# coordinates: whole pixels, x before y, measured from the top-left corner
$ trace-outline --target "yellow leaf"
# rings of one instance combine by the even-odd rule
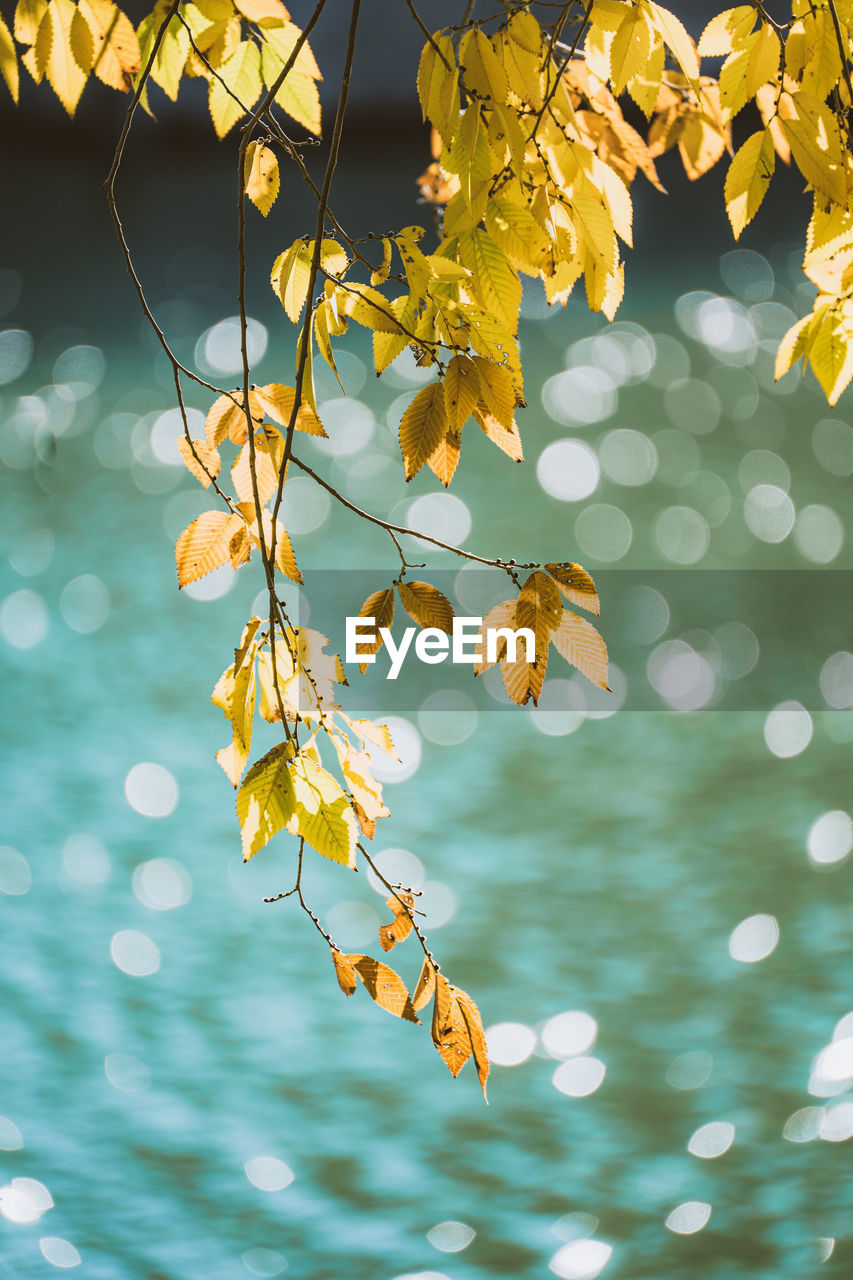
[[[828,107],[800,91],[795,96],[783,91],[780,98],[778,112],[784,130],[790,144],[794,160],[803,177],[813,188],[838,204],[845,204],[847,195],[847,185],[844,168],[844,151],[835,117]]]
[[[35,43],[42,20],[47,9],[47,0],[18,0],[15,11],[14,20],[14,36],[21,43],[31,45]]]
[[[289,426],[295,400],[295,388],[278,383],[273,383],[253,388],[254,396],[257,404],[266,415],[285,428]],[[327,432],[317,416],[307,403],[303,401],[296,416],[295,429],[305,434],[327,438]]]
[[[254,140],[249,145],[246,152],[244,173],[246,193],[265,218],[268,214],[278,195],[280,184],[278,161],[273,150]]]
[[[515,601],[504,601],[492,607],[483,618],[477,642],[480,656],[473,666],[473,674],[477,676],[494,665],[496,661],[503,660],[507,652],[506,637],[499,637],[494,659],[489,657],[487,638],[488,632],[502,629],[515,630]]]
[[[111,0],[80,0],[79,9],[88,24],[94,43],[92,62],[92,72],[106,85],[120,91],[129,91],[134,77],[140,70],[140,51],[138,38],[128,18]]]
[[[809,313],[788,330],[782,339],[776,354],[774,376],[777,380],[786,374],[800,357],[808,355],[811,342],[811,331],[816,317],[813,313]]]
[[[448,363],[443,384],[446,414],[450,428],[458,434],[470,416],[480,396],[480,385],[475,364],[467,355],[456,355]]]
[[[726,208],[736,240],[742,232],[755,215],[763,200],[775,168],[775,152],[769,130],[765,129],[752,134],[739,149],[730,164],[725,184]]]
[[[383,252],[382,265],[371,273],[370,282],[371,286],[379,285],[385,282],[389,277],[392,260],[392,242],[391,238],[386,236],[382,238]]]
[[[429,958],[425,956],[420,975],[412,997],[413,1008],[417,1011],[423,1008],[434,996],[436,971]]]
[[[453,989],[465,1024],[472,1050],[479,1080],[484,1098],[487,1102],[486,1086],[490,1068],[488,1049],[480,1013],[476,1004],[466,992],[457,987]]]
[[[813,371],[830,404],[835,404],[853,376],[853,344],[850,330],[844,322],[843,317],[831,307],[827,307],[820,321],[816,323],[814,335],[811,340],[808,358]]]
[[[13,99],[17,104],[19,93],[19,74],[17,54],[12,36],[4,20],[0,14],[0,70]]]
[[[271,275],[271,283],[274,291],[279,298],[288,316],[293,323],[297,324],[306,301],[310,284],[313,241],[298,240],[276,258]]]
[[[434,451],[427,459],[427,465],[436,477],[447,488],[457,468],[461,452],[461,439],[456,432],[449,430]]]
[[[241,828],[243,857],[246,862],[288,824],[295,813],[296,799],[290,768],[294,748],[289,741],[275,746],[250,768],[237,794],[236,809]]]
[[[565,598],[597,615],[600,613],[600,603],[592,577],[578,564],[571,562],[553,562],[545,565],[545,569],[556,581],[561,592]]]
[[[292,581],[301,583],[302,579],[288,534],[280,522],[276,520],[275,525],[276,544],[275,549],[275,567]],[[242,502],[240,509],[248,523],[248,534],[255,546],[261,549],[261,539],[256,518],[256,514],[253,502]],[[272,545],[273,524],[271,513],[265,509],[261,513],[262,519],[263,541],[268,553]]]
[[[442,973],[436,973],[431,1034],[435,1047],[455,1079],[473,1052],[466,1021],[462,1012],[454,989]]]
[[[217,137],[222,138],[244,114],[251,110],[259,98],[262,86],[259,48],[253,40],[242,41],[218,69],[218,76],[210,79],[209,94],[209,110]]]
[[[395,1016],[415,1023],[419,1022],[407,990],[401,978],[388,966],[368,956],[357,954],[350,954],[347,958],[355,969],[369,995],[379,1006]]]
[[[614,95],[620,95],[632,79],[641,72],[650,55],[652,44],[652,33],[647,18],[641,6],[629,8],[623,21],[614,35],[610,45],[610,77]]]
[[[531,275],[538,275],[548,248],[548,240],[527,206],[518,204],[510,200],[496,198],[489,201],[486,210],[486,225],[488,232],[499,248],[516,267]]]
[[[516,604],[515,619],[515,628],[530,628],[536,637],[537,651],[542,643],[547,645],[550,635],[561,622],[562,604],[558,587],[550,574],[537,570],[530,574],[523,584]]]
[[[424,121],[430,120],[442,136],[452,137],[459,115],[459,76],[453,44],[447,35],[438,31],[424,47],[421,56],[417,79],[417,85]]]
[[[179,587],[184,587],[225,564],[229,558],[229,545],[232,537],[240,527],[240,517],[219,511],[208,511],[199,516],[179,535],[175,550]]]
[[[234,0],[234,7],[247,19],[252,22],[261,23],[268,19],[287,22],[289,17],[288,12],[281,0]]]
[[[392,950],[396,944],[408,937],[412,930],[413,924],[411,910],[414,906],[414,900],[411,894],[400,893],[399,897],[392,896],[386,899],[386,904],[394,914],[393,923],[381,925],[379,931],[380,943],[384,952]]]
[[[86,20],[78,6],[72,18],[70,28],[70,48],[75,61],[80,69],[88,77],[92,64],[94,47],[93,37]]]
[[[752,31],[757,16],[756,9],[751,5],[741,5],[717,14],[711,19],[705,28],[699,42],[698,51],[701,57],[725,56],[731,53]]]
[[[837,84],[842,73],[842,65],[835,28],[830,11],[827,7],[819,7],[805,15],[804,49],[805,59],[801,80],[802,88],[822,102]]]
[[[355,816],[351,804],[335,778],[302,750],[294,759],[291,770],[291,776],[295,799],[291,828],[320,854],[349,868],[354,868],[357,837]]]
[[[665,63],[665,49],[663,43],[659,41],[653,46],[646,63],[628,84],[628,93],[646,117],[650,117],[655,107],[662,81]]]
[[[474,420],[488,438],[514,461],[519,462],[523,461],[523,450],[520,435],[514,420],[509,430],[501,422],[482,405],[478,405],[473,412]]]
[[[230,395],[222,395],[214,403],[208,413],[205,424],[205,435],[208,446],[213,450],[228,437],[233,437],[234,433],[241,432],[245,438],[246,430],[246,417],[242,405],[242,392],[236,391]]]
[[[406,481],[414,477],[442,441],[447,430],[447,418],[442,383],[432,383],[420,389],[403,415],[399,430],[399,435]]]
[[[772,26],[765,22],[760,28],[750,54],[749,65],[746,80],[746,91],[748,99],[754,97],[760,87],[775,80],[779,67],[781,56],[781,46],[779,38]]]
[[[379,292],[368,285],[354,281],[349,281],[335,291],[335,300],[341,315],[354,319],[358,323],[374,331],[396,334],[400,333],[400,322],[397,318],[392,304]]]
[[[285,112],[315,135],[319,135],[321,130],[321,104],[315,81],[322,78],[309,45],[304,43],[295,62],[278,91],[274,100]],[[264,25],[261,33],[265,42],[262,53],[263,78],[268,89],[273,86],[291,55],[302,30],[289,21],[281,25]]]
[[[358,647],[360,653],[367,656],[378,653],[384,641],[379,633],[380,628],[389,629],[393,621],[395,600],[394,588],[390,587],[373,593],[366,599],[359,612],[359,618],[375,618],[375,637],[373,641],[361,640]],[[369,664],[360,661],[359,665],[362,676]]]
[[[183,461],[189,471],[202,485],[205,489],[209,488],[212,480],[218,476],[221,466],[221,458],[217,450],[198,440],[188,441],[184,435],[178,437],[177,445]]]
[[[279,484],[280,466],[283,459],[284,442],[280,433],[275,428],[264,428],[254,435],[255,477],[257,484],[259,504],[263,506],[277,490]],[[235,492],[241,504],[249,504],[253,520],[255,495],[252,475],[250,446],[247,441],[231,468],[231,477]]]
[[[337,980],[342,991],[349,998],[354,992],[357,985],[357,973],[349,957],[333,948],[331,954],[335,967]]]
[[[541,34],[538,22],[528,11],[516,10],[502,36],[502,59],[511,92],[522,102],[528,103],[536,110],[541,109],[544,103],[543,76],[541,65]]]
[[[516,406],[516,393],[510,372],[502,365],[476,355],[473,362],[477,373],[481,400],[487,411],[491,415],[507,430],[514,429],[514,410]]]
[[[452,633],[453,619],[453,609],[446,597],[436,588],[429,583],[418,581],[407,582],[403,581],[396,584],[402,605],[411,618],[422,628],[436,628],[448,634]]]
[[[474,26],[465,35],[460,46],[460,62],[463,70],[466,89],[475,92],[480,98],[489,99],[498,104],[504,104],[507,100],[508,86],[506,72],[489,38],[479,26]]]
[[[87,72],[81,69],[74,56],[72,38],[72,28],[76,19],[78,23],[82,20],[75,4],[70,0],[51,0],[45,21],[50,23],[50,50],[45,63],[45,71],[47,78],[67,113],[73,117],[87,78]]]
[[[668,9],[652,0],[649,6],[651,21],[671,51],[694,91],[699,94],[699,79],[700,71],[698,58],[694,44],[678,17]]]
[[[551,642],[564,659],[583,673],[592,683],[605,690],[610,690],[607,679],[608,669],[607,648],[600,634],[588,621],[568,610],[563,610],[561,622],[551,636]]]

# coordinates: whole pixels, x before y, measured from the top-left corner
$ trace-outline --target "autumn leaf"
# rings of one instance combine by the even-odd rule
[[[380,634],[380,628],[390,629],[394,615],[394,586],[373,593],[367,598],[359,611],[359,618],[375,618],[375,638],[371,641],[363,639],[359,642],[358,652],[366,656],[378,653],[384,642]],[[359,666],[362,676],[367,669],[368,662],[360,662]]]
[[[580,565],[570,562],[552,562],[545,565],[545,569],[553,577],[564,597],[571,602],[584,608],[597,615],[600,613],[600,601],[592,578]]]
[[[414,900],[411,894],[401,893],[399,897],[393,896],[386,899],[386,904],[394,914],[394,919],[392,923],[381,925],[379,931],[380,941],[383,951],[388,952],[399,942],[405,940],[411,932],[413,927],[411,912],[414,906]]]
[[[452,633],[453,621],[453,608],[443,593],[429,583],[418,581],[400,581],[396,584],[402,605],[411,618],[422,628],[436,628],[448,634]]]
[[[412,479],[439,445],[447,430],[447,418],[443,388],[440,383],[434,383],[420,389],[403,415],[400,425],[399,435],[406,481]]]
[[[363,954],[350,954],[345,958],[350,962],[371,998],[382,1008],[395,1016],[414,1023],[419,1023],[408,992],[401,978],[393,969],[379,961]]]
[[[246,194],[264,217],[268,215],[279,193],[280,181],[278,162],[274,152],[268,147],[256,141],[251,141],[246,151],[244,174]]]
[[[338,951],[333,949],[331,954],[335,967],[337,980],[344,994],[349,998],[354,992],[357,985],[357,974],[350,957]]]
[[[181,534],[176,542],[175,553],[179,587],[184,587],[225,564],[229,558],[229,545],[232,537],[239,530],[241,523],[240,517],[220,511],[208,511],[196,518]]]

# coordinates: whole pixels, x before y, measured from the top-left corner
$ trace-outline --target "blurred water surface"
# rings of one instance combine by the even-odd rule
[[[850,770],[853,640],[819,615],[801,655],[810,697],[800,702],[771,671],[767,706],[751,711],[708,710],[720,672],[735,680],[762,659],[737,598],[714,633],[674,620],[663,592],[642,586],[618,624],[650,657],[633,672],[659,711],[620,710],[620,650],[611,638],[613,700],[596,703],[563,669],[545,715],[428,703],[402,717],[410,776],[386,787],[392,814],[376,836],[387,865],[424,884],[435,949],[447,973],[480,1002],[495,1056],[487,1110],[468,1068],[454,1085],[424,1033],[338,991],[323,941],[291,904],[260,901],[293,883],[293,848],[284,838],[243,867],[229,787],[212,758],[226,735],[208,696],[262,584],[254,565],[178,596],[170,544],[208,502],[174,461],[175,420],[163,358],[119,324],[112,346],[83,309],[73,333],[26,323],[28,278],[10,266],[0,273],[0,385],[4,555],[0,607],[6,725],[0,889],[0,1275],[39,1278],[73,1266],[94,1280],[213,1280],[285,1274],[305,1280],[486,1280],[494,1276],[781,1280],[850,1274],[853,1044]],[[580,300],[553,317],[531,291],[522,332],[530,409],[520,417],[528,464],[517,468],[474,432],[449,496],[428,476],[402,483],[394,430],[421,372],[403,361],[376,384],[357,338],[339,361],[345,389],[317,374],[329,445],[305,444],[305,458],[356,502],[404,525],[459,539],[477,553],[578,560],[595,570],[849,569],[853,427],[797,376],[772,384],[772,345],[809,299],[785,243],[639,283],[613,329],[588,316]],[[395,558],[387,539],[290,478],[285,513],[304,570],[377,567],[377,585]],[[226,386],[234,376],[232,302],[215,272],[206,295],[192,298],[180,282],[209,250],[201,245],[157,300],[183,357]],[[311,900],[345,949],[374,951],[385,907],[368,882],[312,858],[306,872]],[[254,307],[257,380],[288,380],[290,355],[271,303]],[[394,955],[408,981],[418,972],[411,942]],[[778,627],[799,606],[779,590]],[[454,567],[446,553],[427,553],[433,569]],[[197,427],[208,404],[190,390]]]

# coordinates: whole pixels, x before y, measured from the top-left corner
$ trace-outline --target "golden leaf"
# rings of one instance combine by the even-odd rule
[[[11,32],[0,14],[0,70],[13,99],[17,103],[19,95],[19,74],[17,54]]]
[[[110,0],[79,0],[79,11],[86,21],[93,37],[92,71],[104,84],[117,90],[129,91],[132,86],[132,79],[140,70],[140,52],[138,39],[132,25],[124,13]]]
[[[441,973],[435,973],[435,991],[431,1031],[433,1043],[455,1079],[472,1054],[472,1046],[466,1021],[456,995],[456,990]]]
[[[481,395],[479,380],[474,362],[467,355],[456,355],[449,361],[444,378],[444,395],[446,412],[449,425],[458,435],[468,419]]]
[[[488,1049],[480,1013],[476,1003],[466,992],[456,987],[454,992],[465,1023],[474,1058],[478,1076],[484,1098],[487,1102],[486,1086],[490,1068]]]
[[[179,536],[176,543],[175,552],[179,586],[184,587],[227,563],[229,556],[229,544],[234,534],[239,530],[241,523],[239,516],[217,511],[208,511],[199,516]]]
[[[278,161],[274,152],[268,147],[256,141],[252,141],[247,148],[245,157],[244,178],[246,193],[264,217],[268,215],[279,193],[280,179]]]
[[[564,610],[559,626],[552,633],[551,642],[564,659],[583,673],[589,680],[600,688],[609,691],[608,677],[608,658],[606,645],[599,633],[587,620],[568,610]]]
[[[358,954],[350,954],[347,958],[353,966],[370,996],[379,1006],[395,1016],[415,1023],[419,1023],[407,989],[401,978],[393,969],[369,956]]]
[[[333,949],[331,954],[335,967],[337,980],[342,991],[349,998],[354,992],[357,985],[357,974],[349,956]]]
[[[443,387],[441,383],[435,382],[420,389],[403,415],[399,430],[399,435],[406,481],[412,479],[440,444],[447,431],[447,419]]]
[[[434,997],[436,971],[429,958],[425,956],[422,968],[412,999],[413,1006],[417,1012],[424,1007]]]
[[[295,400],[295,388],[278,383],[273,383],[252,388],[256,402],[262,412],[284,427],[289,426]],[[303,401],[296,416],[295,429],[306,434],[327,438],[325,429],[317,416],[308,404]]]
[[[414,905],[413,895],[400,892],[400,897],[392,896],[386,899],[386,904],[394,914],[393,923],[381,925],[378,933],[383,951],[387,952],[393,949],[396,944],[408,937],[412,930],[413,926],[411,911]]]
[[[240,822],[244,862],[248,860],[288,824],[295,811],[296,798],[289,766],[293,755],[293,746],[289,741],[277,745],[252,766],[239,789],[236,800],[237,815]]]
[[[361,640],[358,647],[360,653],[367,655],[376,654],[381,648],[384,642],[379,632],[381,628],[390,628],[394,618],[394,586],[374,592],[367,598],[359,612],[359,617],[367,618],[371,617],[375,619],[375,637],[373,641]],[[369,664],[361,661],[358,666],[363,676]]]
[[[448,634],[452,633],[453,621],[453,609],[447,598],[436,588],[429,583],[418,581],[399,581],[397,587],[402,605],[411,618],[422,628],[436,628]]]
[[[433,453],[427,458],[427,465],[436,477],[446,488],[449,484],[458,466],[461,449],[461,441],[459,435],[452,431],[448,431]]]
[[[183,461],[190,473],[207,489],[218,475],[221,467],[221,458],[217,449],[208,446],[205,442],[198,440],[189,440],[182,435],[177,438],[177,447]]]
[[[600,613],[600,603],[592,577],[580,565],[570,562],[553,562],[545,565],[545,569],[555,580],[565,598],[597,615]]]

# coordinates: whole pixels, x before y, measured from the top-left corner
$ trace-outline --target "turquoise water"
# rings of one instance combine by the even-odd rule
[[[851,901],[843,822],[834,844],[817,819],[850,808],[849,676],[829,659],[852,648],[846,620],[827,606],[803,648],[804,685],[793,692],[773,669],[752,710],[712,710],[719,682],[749,638],[660,614],[659,599],[637,594],[631,618],[604,602],[601,623],[615,665],[642,684],[648,658],[691,653],[712,673],[708,694],[663,676],[641,690],[654,711],[621,710],[620,684],[601,718],[584,718],[576,684],[549,720],[479,707],[475,727],[458,745],[440,746],[417,704],[397,709],[422,749],[414,775],[385,789],[391,810],[376,848],[406,850],[425,866],[434,948],[450,978],[475,995],[500,1052],[485,1108],[469,1067],[454,1084],[422,1029],[392,1021],[360,992],[348,1003],[336,987],[324,943],[291,903],[263,904],[293,881],[293,850],[285,838],[243,867],[230,789],[212,757],[226,739],[209,695],[261,584],[253,565],[209,601],[176,593],[170,541],[200,508],[191,482],[166,461],[169,390],[156,356],[119,326],[112,344],[84,317],[74,335],[35,331],[35,361],[2,389],[4,552],[0,606],[6,719],[0,899],[0,1275],[40,1278],[77,1259],[85,1277],[213,1280],[285,1273],[303,1280],[581,1276],[717,1280],[849,1275],[851,1251],[849,1023],[840,1029],[832,1080],[813,1067],[850,1008]],[[810,385],[771,390],[761,327],[780,321],[767,305],[799,309],[798,281],[783,249],[662,283],[642,283],[627,305],[623,345],[641,364],[619,375],[614,348],[572,349],[599,328],[579,306],[542,320],[533,297],[523,331],[530,408],[521,421],[529,463],[519,468],[472,438],[453,488],[474,524],[464,545],[480,553],[580,560],[593,571],[654,571],[779,570],[779,628],[797,607],[786,571],[849,569],[849,541],[827,560],[836,523],[803,510],[826,507],[849,540],[849,441],[844,404],[830,414]],[[429,476],[404,486],[386,413],[410,383],[374,384],[354,343],[349,364],[341,423],[372,422],[357,453],[305,457],[358,501],[405,524],[410,503],[438,489]],[[345,948],[370,950],[385,909],[370,885],[316,859],[305,873],[312,903]],[[378,587],[394,560],[388,539],[338,511],[293,542],[305,570],[375,569]],[[555,438],[580,442],[599,462],[593,490],[570,501],[542,492],[536,461]],[[127,776],[141,762],[167,769],[179,798],[166,817],[149,817],[125,797]],[[164,292],[187,360],[200,334],[230,312],[219,295],[177,309]],[[611,378],[563,405],[542,387],[569,363]],[[283,376],[276,314],[261,301],[253,313],[272,330],[257,380]],[[607,441],[620,428],[653,443],[654,467],[643,485],[618,482],[651,456],[638,439]],[[92,351],[53,371],[60,351],[94,343],[106,358],[103,382]],[[78,374],[73,412],[43,388]],[[412,942],[394,954],[410,982],[418,971]],[[774,705],[798,697],[791,721],[767,720]],[[714,296],[674,305],[695,289],[734,301],[715,311]],[[744,621],[750,601],[732,599],[725,621]],[[448,575],[452,562],[430,552],[429,565]]]

